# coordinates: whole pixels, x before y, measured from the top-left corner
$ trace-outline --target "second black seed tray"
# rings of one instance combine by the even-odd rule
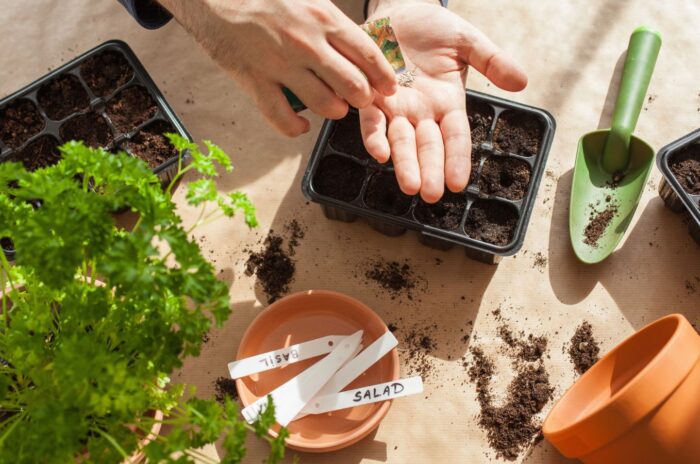
[[[191,140],[191,137],[129,46],[125,42],[113,40],[97,46],[42,77],[20,90],[0,100],[0,162],[11,161],[21,162],[31,170],[54,164],[61,158],[56,147],[69,140],[82,140],[91,146],[104,148],[109,151],[123,150],[146,161],[164,184],[168,184],[178,169],[178,154],[161,135],[165,132],[175,132]],[[0,246],[10,259],[15,253],[9,240],[0,238]]]
[[[362,216],[378,231],[391,236],[401,235],[408,229],[417,231],[423,244],[441,249],[448,249],[455,245],[464,246],[469,257],[488,263],[498,263],[502,257],[514,254],[522,247],[527,227],[555,131],[555,121],[547,111],[476,92],[467,91],[466,97],[473,144],[472,157],[472,175],[465,191],[458,194],[449,192],[435,205],[428,205],[419,198],[406,196],[399,189],[391,163],[380,165],[369,156],[362,143],[357,112],[353,110],[341,121],[328,120],[323,126],[305,173],[301,188],[309,200],[320,203],[327,218],[350,222]]]
[[[689,225],[690,236],[700,245],[700,129],[698,129],[667,145],[660,150],[657,156],[657,165],[664,176],[659,185],[659,192],[667,207],[677,213],[687,211],[691,218]]]

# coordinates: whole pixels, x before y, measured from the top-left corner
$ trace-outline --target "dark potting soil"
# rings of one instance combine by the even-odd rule
[[[598,343],[594,337],[592,331],[592,325],[585,320],[576,330],[570,341],[570,346],[568,352],[571,361],[574,365],[575,370],[579,375],[583,374],[598,361],[600,350]]]
[[[479,187],[482,192],[506,198],[512,200],[519,200],[523,198],[527,192],[530,181],[531,173],[530,166],[525,162],[516,158],[493,156],[485,160],[479,180]]]
[[[343,153],[354,157],[358,159],[366,159],[372,157],[365,148],[361,133],[359,115],[350,112],[346,117],[340,120],[335,124],[334,129],[329,141],[332,148]]]
[[[401,191],[394,172],[386,171],[382,171],[373,175],[370,180],[368,186],[365,196],[365,203],[371,208],[388,214],[400,216],[406,213],[410,209],[412,198]]]
[[[117,129],[122,132],[129,132],[139,125],[153,117],[157,111],[156,105],[149,93],[145,88],[138,86],[132,86],[121,91],[106,103],[106,110],[107,114]]]
[[[527,156],[535,156],[539,151],[543,128],[541,123],[538,117],[528,114],[512,110],[502,113],[499,117],[494,130],[494,144],[495,148],[504,152],[512,153]]]
[[[20,99],[12,102],[0,110],[0,138],[9,148],[16,148],[22,145],[32,136],[38,133],[44,126],[44,121],[36,106],[32,101],[24,99]]]
[[[348,202],[358,197],[361,190],[365,175],[365,168],[349,159],[338,156],[331,155],[323,158],[313,179],[313,186],[317,193],[339,200]]]
[[[89,112],[70,119],[63,124],[60,129],[60,134],[63,141],[68,141],[72,140],[83,141],[87,145],[94,148],[101,147],[105,147],[113,141],[113,135],[107,121],[99,114],[93,112]]]
[[[382,259],[378,259],[369,263],[369,267],[365,273],[365,277],[370,281],[374,282],[389,293],[392,299],[402,296],[406,296],[409,300],[413,300],[413,291],[417,289],[417,286],[420,280],[414,273],[407,259],[402,264],[397,261],[389,261]]]
[[[86,109],[89,105],[89,96],[77,77],[69,74],[65,74],[54,79],[41,87],[37,94],[37,101],[49,118],[53,120],[61,120],[74,113]]]
[[[612,176],[611,180],[606,182],[607,186],[612,189],[615,189],[620,186],[623,181],[625,177],[625,176],[624,172],[618,170],[613,173]]]
[[[686,192],[690,194],[696,195],[700,194],[700,144],[693,144],[685,147],[672,157],[670,163],[670,168],[674,176],[678,181]]]
[[[518,220],[518,214],[514,208],[506,204],[500,202],[487,200],[478,200],[472,206],[469,212],[465,226],[465,230],[468,236],[474,239],[497,245],[507,245],[512,240]]]
[[[284,225],[285,230],[289,236],[288,243],[288,252],[290,256],[294,256],[297,248],[301,244],[301,240],[304,239],[306,233],[305,229],[298,220],[294,219]]]
[[[225,377],[219,377],[214,381],[215,395],[215,400],[221,404],[224,404],[226,398],[230,398],[231,400],[235,401],[239,398],[235,382],[233,379]]]
[[[514,336],[507,326],[500,334],[508,346],[518,348],[517,353],[513,355],[513,367],[517,374],[508,386],[505,401],[495,401],[491,390],[495,369],[493,361],[487,357],[481,348],[477,346],[471,349],[473,360],[468,371],[470,379],[476,386],[477,398],[480,406],[479,425],[486,431],[489,444],[499,457],[509,460],[515,460],[527,448],[536,444],[541,440],[541,425],[535,416],[541,412],[544,407],[553,397],[554,390],[549,381],[549,373],[544,369],[543,359],[547,342],[546,338],[530,336],[525,340]]]
[[[285,230],[291,235],[286,251],[284,245],[284,238],[271,230],[264,241],[262,250],[250,253],[246,266],[246,275],[251,276],[255,274],[259,280],[270,304],[289,292],[291,284],[295,276],[296,266],[291,257],[295,254],[295,250],[304,236],[303,228],[295,219],[285,225]]]
[[[460,226],[462,218],[466,208],[467,202],[466,196],[462,193],[455,193],[446,191],[441,200],[434,204],[429,204],[420,200],[416,206],[414,213],[417,220],[421,223],[446,230],[455,230]]]
[[[112,50],[108,50],[100,54],[93,56],[87,59],[81,64],[80,69],[81,75],[95,95],[102,97],[106,96],[129,81],[133,75],[133,71],[125,58],[121,53]]]
[[[437,343],[430,335],[437,326],[433,326],[414,328],[410,330],[403,340],[401,345],[408,353],[407,359],[404,360],[406,364],[406,375],[410,376],[419,375],[424,381],[430,379],[433,375],[436,368],[431,354],[437,347]]]
[[[603,236],[608,227],[618,212],[618,206],[614,203],[609,203],[604,210],[599,212],[593,211],[590,216],[589,221],[584,232],[584,238],[583,242],[588,245],[597,248],[599,239]]]
[[[482,143],[486,141],[490,129],[492,124],[494,113],[493,108],[489,105],[480,101],[469,99],[467,102],[467,112],[469,125],[471,134],[472,148],[472,152],[477,151]]]
[[[8,160],[12,161],[21,162],[28,171],[34,171],[38,169],[53,165],[59,162],[61,158],[58,148],[59,144],[58,140],[49,135],[45,135],[36,139],[30,143],[22,150],[11,155]]]
[[[162,121],[157,121],[146,126],[130,139],[128,146],[129,151],[134,155],[147,163],[151,169],[159,166],[169,159],[178,156],[178,151],[168,140],[163,134],[175,132],[173,126],[166,122]]]

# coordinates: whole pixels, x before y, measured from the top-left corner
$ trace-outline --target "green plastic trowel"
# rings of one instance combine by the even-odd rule
[[[569,218],[570,238],[576,255],[582,262],[591,264],[601,262],[611,254],[623,237],[633,217],[653,164],[654,150],[650,145],[632,134],[638,120],[661,44],[660,34],[645,27],[639,27],[631,35],[625,61],[623,74],[613,116],[611,129],[599,130],[585,134],[579,141],[573,178]]]

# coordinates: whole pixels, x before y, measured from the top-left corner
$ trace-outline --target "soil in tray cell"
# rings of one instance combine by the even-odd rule
[[[313,181],[313,186],[317,193],[339,200],[349,202],[356,198],[361,191],[365,174],[365,168],[349,159],[338,156],[331,155],[323,158],[315,175]]]
[[[73,140],[82,141],[87,145],[91,147],[105,147],[113,141],[113,136],[106,120],[100,115],[94,112],[90,112],[70,119],[61,126],[60,132],[61,138],[65,141]]]
[[[501,151],[526,156],[535,156],[539,151],[543,130],[542,124],[539,118],[534,115],[514,110],[510,110],[501,114],[498,119],[494,132],[494,147]]]
[[[671,157],[669,164],[672,172],[674,176],[678,181],[686,192],[690,194],[696,195],[700,194],[700,144],[693,144],[685,147]]]
[[[78,78],[69,74],[57,77],[40,88],[37,94],[37,99],[46,114],[50,119],[57,120],[61,120],[74,113],[86,109],[89,105],[89,97]]]
[[[154,101],[145,88],[138,86],[133,86],[119,92],[117,95],[107,102],[106,110],[107,114],[117,129],[121,132],[129,132],[139,125],[153,117],[157,111],[157,107]]]
[[[58,148],[59,142],[53,136],[45,135],[38,138],[29,144],[22,150],[11,155],[8,160],[22,163],[28,171],[32,171],[53,165],[59,162],[61,158]]]
[[[365,197],[365,203],[372,209],[380,211],[388,214],[400,216],[406,213],[410,208],[412,197],[406,195],[401,191],[394,172],[383,171],[377,173],[370,179]]]
[[[467,114],[471,133],[472,147],[472,152],[478,149],[481,144],[486,140],[492,124],[494,112],[491,106],[481,101],[471,99],[467,101]]]
[[[434,204],[429,204],[419,200],[414,213],[417,220],[424,224],[446,230],[454,230],[459,227],[467,204],[466,196],[462,193],[457,194],[452,192],[446,191],[441,200]]]
[[[474,239],[500,246],[506,245],[512,241],[518,220],[518,214],[515,208],[507,204],[498,201],[488,200],[478,200],[472,206],[469,212],[465,226],[465,229],[468,236]]]
[[[350,111],[346,117],[338,121],[335,125],[330,140],[330,144],[333,149],[361,160],[371,158],[364,145],[362,138],[360,126],[359,115]]]
[[[36,106],[32,101],[24,99],[20,99],[12,102],[0,110],[0,138],[5,144],[11,148],[16,148],[22,145],[32,136],[36,134],[44,128],[44,121]]]
[[[81,75],[95,95],[102,97],[107,96],[129,81],[133,75],[133,71],[125,58],[121,53],[112,50],[108,50],[104,52],[86,59],[80,66],[80,71]]]
[[[157,121],[148,125],[142,129],[129,141],[128,150],[135,156],[146,162],[152,169],[157,167],[169,159],[178,156],[177,150],[171,145],[169,141],[163,134],[176,132],[173,126],[164,121]]]
[[[498,196],[512,200],[519,200],[523,198],[527,192],[530,181],[531,172],[530,166],[525,162],[516,158],[493,156],[485,161],[479,180],[479,189],[485,193]]]

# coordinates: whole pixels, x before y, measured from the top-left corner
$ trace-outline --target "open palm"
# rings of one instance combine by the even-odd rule
[[[389,17],[406,62],[406,70],[415,73],[415,80],[408,86],[401,86],[395,94],[388,97],[376,93],[372,106],[359,110],[363,137],[368,152],[381,163],[392,159],[399,184],[403,192],[410,195],[420,194],[425,201],[431,203],[438,201],[444,193],[444,184],[453,192],[462,191],[466,186],[471,172],[470,159],[471,144],[464,91],[467,70],[470,65],[489,78],[493,83],[506,90],[517,91],[525,87],[527,79],[523,71],[478,30],[455,14],[437,5],[407,2],[376,11],[374,17]]]

